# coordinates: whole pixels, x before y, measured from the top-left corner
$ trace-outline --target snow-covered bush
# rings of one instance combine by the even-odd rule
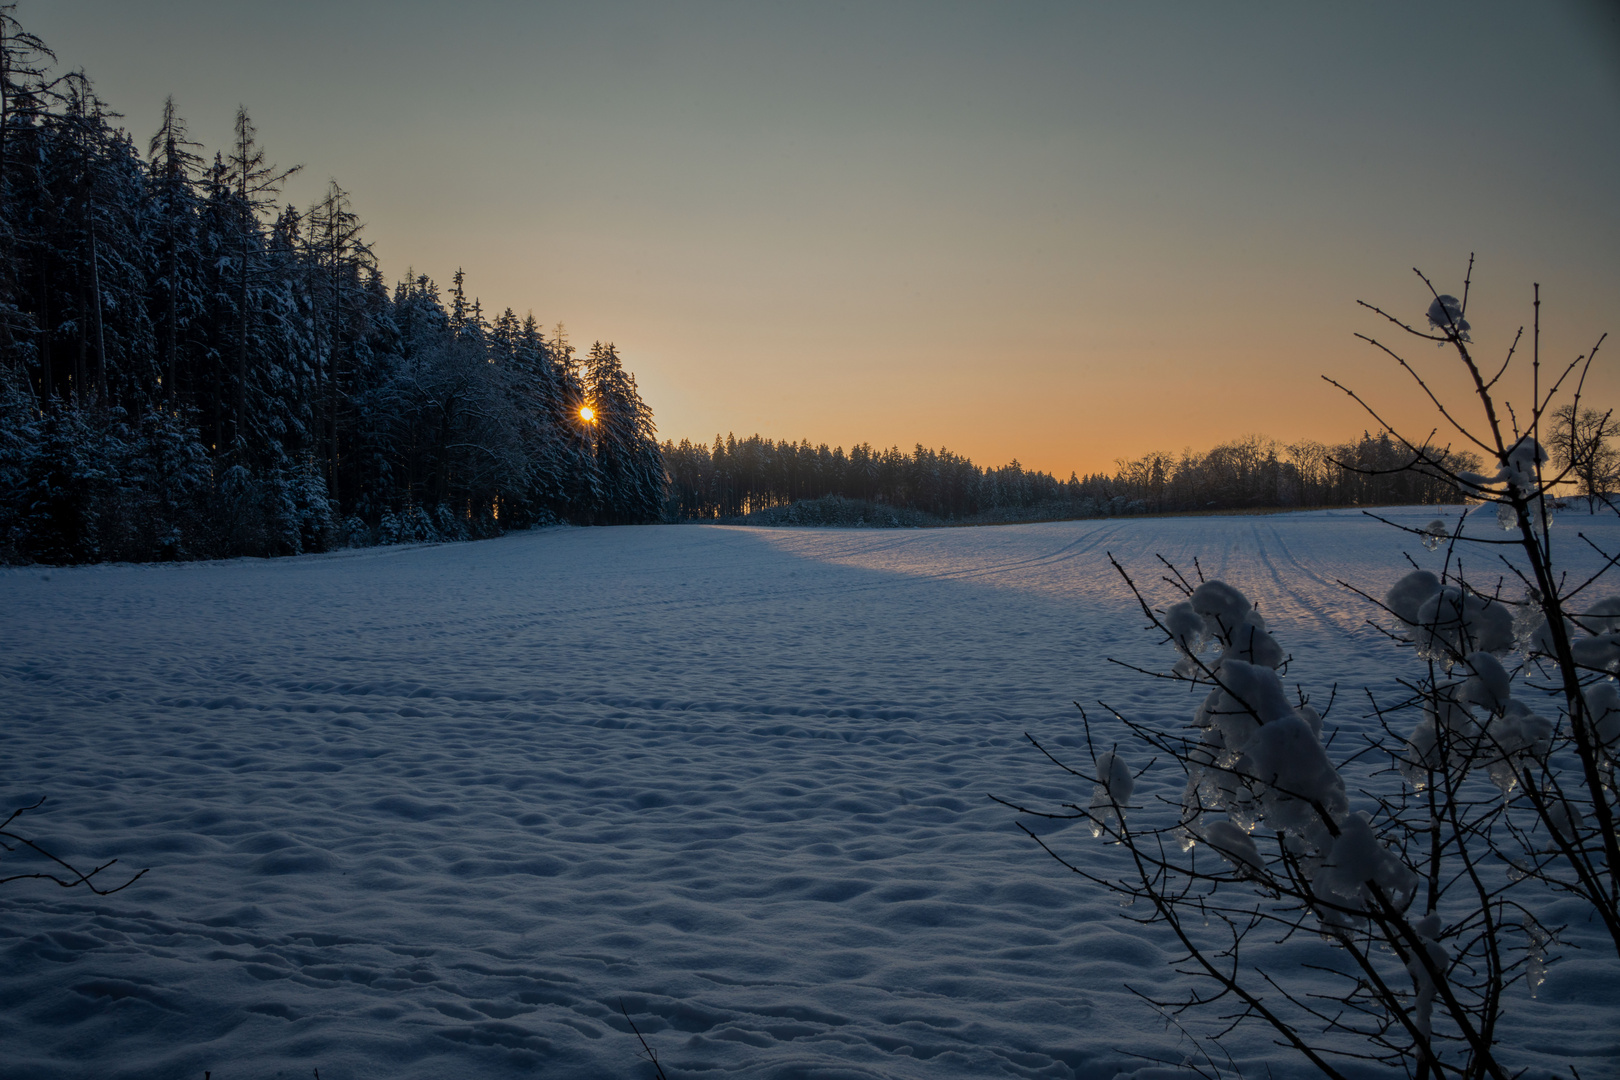
[[[13,393],[0,398],[0,562],[72,563],[111,560],[172,560],[210,555],[212,539],[208,518],[211,479],[208,459],[190,417],[157,410],[134,417],[121,409],[66,407],[39,416]]]
[[[376,543],[380,545],[391,545],[404,542],[404,527],[400,517],[390,508],[383,511],[376,534]]]
[[[1515,983],[1539,986],[1560,928],[1548,924],[1555,901],[1577,896],[1620,951],[1616,770],[1620,745],[1620,597],[1603,593],[1602,576],[1567,578],[1554,558],[1549,503],[1562,474],[1551,474],[1537,435],[1566,380],[1583,379],[1596,348],[1535,392],[1525,428],[1503,427],[1490,380],[1475,365],[1465,302],[1430,289],[1429,334],[1385,315],[1408,332],[1452,348],[1470,374],[1484,419],[1480,437],[1446,417],[1498,464],[1493,473],[1457,471],[1451,453],[1405,439],[1409,468],[1442,478],[1476,503],[1452,529],[1439,519],[1409,533],[1442,559],[1438,572],[1415,568],[1361,594],[1410,664],[1394,699],[1367,692],[1380,736],[1335,748],[1332,730],[1304,692],[1283,686],[1290,658],[1249,598],[1226,582],[1164,577],[1178,594],[1156,607],[1118,561],[1112,562],[1175,657],[1166,677],[1202,691],[1187,727],[1169,732],[1119,716],[1127,747],[1095,745],[1101,726],[1082,710],[1093,767],[1069,770],[1095,786],[1090,804],[1035,816],[1089,820],[1093,834],[1124,847],[1129,871],[1105,876],[1035,838],[1065,866],[1148,910],[1141,920],[1165,924],[1214,990],[1155,1004],[1170,1014],[1213,1005],[1227,1022],[1264,1024],[1327,1076],[1355,1066],[1396,1067],[1417,1076],[1510,1076],[1522,1048],[1503,1045],[1500,1022]],[[1178,800],[1157,810],[1130,802],[1150,759],[1179,767],[1186,783]],[[1517,590],[1465,576],[1460,553],[1470,543],[1508,551]],[[1331,945],[1303,972],[1295,953],[1266,954],[1263,940],[1318,934]],[[1513,539],[1495,530],[1498,510]],[[1601,551],[1605,571],[1620,554]],[[1304,675],[1332,683],[1333,671]]]
[[[409,509],[403,519],[401,541],[409,543],[433,543],[441,539],[436,527],[428,513],[421,505],[415,505]]]
[[[351,515],[344,521],[340,531],[339,545],[348,548],[357,548],[369,546],[374,542],[370,528],[366,524],[358,515]]]
[[[442,503],[435,507],[432,517],[436,533],[444,539],[454,541],[467,539],[469,534],[466,520],[457,514],[449,505]]]

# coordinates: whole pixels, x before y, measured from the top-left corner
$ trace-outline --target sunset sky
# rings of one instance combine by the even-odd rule
[[[1530,312],[1531,282],[1542,284],[1545,358],[1568,359],[1620,324],[1620,14],[1616,3],[1105,4],[1077,3],[616,3],[21,0],[16,15],[71,67],[84,67],[143,148],[168,93],[209,151],[225,146],[236,105],[247,105],[273,161],[306,166],[285,197],[306,206],[332,177],[349,190],[391,281],[413,267],[445,285],[459,266],[490,315],[508,306],[566,326],[573,342],[616,341],[666,437],[706,441],[725,431],[838,443],[948,446],[988,465],[1015,459],[1063,475],[1111,468],[1114,459],[1261,433],[1283,440],[1353,438],[1369,421],[1319,377],[1351,382],[1421,435],[1434,423],[1381,357],[1350,335],[1380,329],[1358,298],[1420,320],[1428,301],[1413,265],[1456,292],[1471,250],[1479,255],[1469,315],[1482,353],[1496,357]],[[1589,389],[1604,407],[1620,404],[1620,341]],[[1446,371],[1434,346],[1414,343],[1413,359]]]

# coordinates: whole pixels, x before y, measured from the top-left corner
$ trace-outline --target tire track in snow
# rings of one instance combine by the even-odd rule
[[[1326,602],[1328,590],[1339,588],[1295,558],[1276,526],[1263,526],[1257,522],[1251,531],[1255,542],[1257,560],[1269,578],[1275,590],[1273,597],[1267,597],[1269,607],[1274,598],[1286,598],[1289,603],[1287,615],[1292,621],[1313,624],[1322,634],[1333,635],[1351,632],[1360,623],[1348,624],[1330,614],[1335,605]],[[1317,589],[1307,590],[1298,583],[1302,580],[1316,583]],[[1292,573],[1286,576],[1277,565],[1283,561]]]

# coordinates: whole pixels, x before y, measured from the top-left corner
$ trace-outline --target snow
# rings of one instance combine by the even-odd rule
[[[238,1077],[651,1076],[621,1002],[672,1077],[1167,1077],[1192,1048],[1126,987],[1165,997],[1186,986],[1166,937],[1122,918],[1116,900],[1042,855],[989,792],[1032,806],[1080,801],[1095,788],[1073,704],[1101,701],[1138,721],[1182,727],[1197,707],[1184,690],[1106,662],[1107,656],[1162,671],[1168,652],[1104,557],[1113,551],[1161,607],[1174,602],[1154,553],[1229,583],[1265,614],[1241,623],[1288,653],[1286,688],[1305,687],[1339,739],[1370,731],[1361,686],[1383,694],[1418,664],[1365,622],[1389,617],[1334,582],[1343,579],[1378,597],[1412,568],[1439,569],[1445,553],[1349,510],[1266,516],[1136,519],[944,530],[777,530],[694,526],[544,530],[475,543],[375,549],[282,560],[0,572],[1,797],[9,807],[51,797],[22,824],[65,856],[153,869],[133,888],[105,899],[28,882],[0,887],[0,1074],[34,1077]],[[1502,1032],[1541,1073],[1570,1062],[1592,1077],[1620,1061],[1620,973],[1571,901],[1555,902],[1542,919],[1595,946],[1548,964],[1536,999],[1521,985]],[[1096,710],[1109,782],[1138,815],[1181,799],[1182,776],[1140,759],[1127,733]],[[1306,1076],[1307,1068],[1263,1031],[1242,1029],[1225,1043],[1249,1075]],[[1121,851],[1063,827],[1044,838],[1100,873],[1119,869]],[[1566,536],[1572,571],[1596,566],[1574,533],[1620,548],[1620,526],[1582,515]],[[1025,731],[1083,775],[1063,774],[1024,740]],[[1421,529],[1435,509],[1381,512]],[[1308,963],[1320,941],[1281,945]],[[1290,726],[1314,741],[1304,710]],[[1345,862],[1378,856],[1346,844]]]
[[[1601,682],[1589,687],[1585,696],[1593,715],[1599,743],[1606,750],[1610,760],[1620,759],[1615,752],[1620,746],[1620,689],[1612,682]]]
[[[1432,655],[1449,669],[1462,654],[1478,651],[1503,653],[1513,645],[1515,638],[1512,614],[1506,606],[1450,585],[1443,586],[1431,571],[1415,570],[1399,579],[1386,594],[1385,604],[1399,619],[1415,628],[1417,645],[1424,656]]]
[[[1427,313],[1429,326],[1440,330],[1444,333],[1455,333],[1460,341],[1470,341],[1469,333],[1471,326],[1462,316],[1462,304],[1452,295],[1439,295],[1431,304]]]
[[[1096,812],[1092,827],[1093,838],[1101,836],[1105,827],[1117,824],[1120,816],[1129,805],[1134,791],[1134,777],[1124,756],[1113,751],[1105,751],[1097,756],[1096,769],[1097,774],[1093,797],[1089,809]]]

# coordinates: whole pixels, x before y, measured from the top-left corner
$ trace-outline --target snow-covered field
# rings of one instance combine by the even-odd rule
[[[1119,918],[1118,904],[1041,855],[986,793],[1042,804],[1090,796],[1034,752],[1023,733],[1077,754],[1076,698],[1170,724],[1187,718],[1193,698],[1104,661],[1110,656],[1161,669],[1168,662],[1103,555],[1110,550],[1164,597],[1154,552],[1246,589],[1295,658],[1289,680],[1341,696],[1329,723],[1360,729],[1360,686],[1388,687],[1410,658],[1362,625],[1369,612],[1336,578],[1381,591],[1416,560],[1439,561],[1408,538],[1352,512],[1125,520],[928,531],[768,530],[693,526],[541,531],[472,544],[382,549],[277,561],[0,572],[0,802],[51,801],[21,824],[76,862],[113,856],[151,873],[109,899],[29,881],[0,888],[0,1077],[309,1077],[626,1077],[652,1074],[619,1012],[621,1003],[677,1078],[1108,1077],[1187,1050],[1124,985],[1156,993],[1178,986],[1160,939]],[[1538,1000],[1515,1001],[1509,1035],[1587,1078],[1618,1075],[1620,976],[1597,948],[1554,967]],[[1227,1040],[1249,1075],[1306,1075],[1302,1066],[1258,1030]],[[1555,530],[1578,566],[1575,529],[1620,548],[1614,522],[1572,515]],[[1105,867],[1115,855],[1073,828],[1053,840]],[[1435,514],[1408,509],[1392,515],[1418,525]]]

